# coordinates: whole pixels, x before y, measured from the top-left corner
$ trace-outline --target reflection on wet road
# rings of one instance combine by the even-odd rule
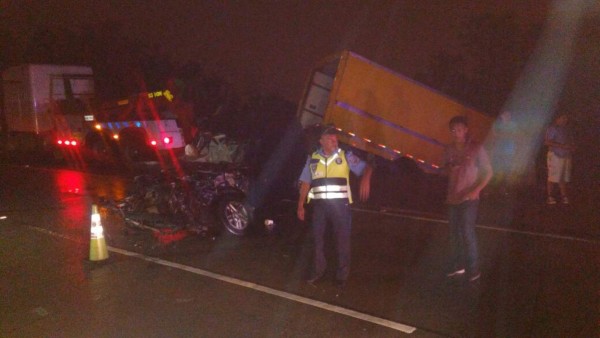
[[[377,323],[379,319],[416,328],[410,335],[420,337],[455,336],[594,336],[597,331],[597,287],[600,283],[599,263],[600,243],[586,232],[570,233],[573,239],[540,235],[533,228],[511,229],[488,223],[479,227],[483,277],[476,285],[446,279],[443,274],[448,258],[447,225],[443,220],[427,215],[390,210],[383,213],[368,206],[355,206],[353,235],[353,270],[344,297],[336,297],[333,285],[327,281],[316,289],[301,282],[308,271],[312,246],[308,225],[294,221],[293,213],[282,216],[278,230],[269,235],[259,233],[243,238],[222,234],[214,238],[191,236],[167,246],[161,245],[147,232],[127,232],[118,216],[105,209],[101,210],[108,244],[111,248],[109,261],[99,264],[87,262],[91,205],[103,198],[122,198],[130,182],[127,177],[91,174],[72,170],[52,170],[1,166],[2,176],[7,183],[1,188],[2,214],[8,217],[0,222],[0,271],[5,282],[1,287],[5,296],[0,312],[0,331],[3,336],[250,336],[294,336],[395,337],[403,331]],[[358,318],[343,312],[349,309],[366,317]],[[541,221],[550,216],[562,220],[561,215],[536,216]],[[555,229],[557,225],[549,224],[545,228]]]

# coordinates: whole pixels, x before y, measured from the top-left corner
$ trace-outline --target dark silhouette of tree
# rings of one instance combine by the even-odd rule
[[[417,74],[417,80],[438,90],[445,94],[454,98],[464,99],[468,95],[469,85],[469,80],[464,72],[465,62],[462,56],[457,54],[451,54],[446,51],[441,51],[431,58],[427,73]]]
[[[164,87],[165,82],[172,70],[171,63],[167,54],[161,52],[159,47],[150,48],[138,40],[122,35],[122,25],[113,21],[106,21],[99,27],[86,26],[82,27],[62,27],[41,24],[33,28],[21,53],[16,45],[15,40],[8,27],[0,21],[0,47],[2,51],[0,55],[1,68],[26,63],[53,64],[76,64],[93,66],[98,96],[102,99],[119,99],[127,96],[132,93]]]
[[[112,21],[106,21],[94,32],[88,32],[87,37],[91,46],[89,64],[94,68],[99,93],[105,99],[119,99],[138,92],[157,89],[156,79],[162,77],[151,74],[160,62],[154,60],[154,56],[150,48],[141,41],[126,36],[122,34],[123,29],[120,23]]]
[[[5,22],[0,20],[0,71],[1,71],[11,65],[15,64],[17,59],[18,59],[16,47],[16,40],[13,34]]]
[[[25,62],[28,63],[50,63],[48,64],[58,63],[58,52],[56,44],[57,40],[57,36],[46,27],[37,27],[28,44],[25,52],[26,58]]]
[[[204,70],[203,65],[198,62],[190,62],[173,69],[173,81],[176,85],[176,90],[182,95],[184,100],[193,104],[195,118],[201,129],[209,129],[212,131],[224,132],[228,125],[227,121],[234,115],[238,109],[239,95],[234,91],[232,86],[221,76],[217,74],[207,74]]]
[[[514,84],[533,50],[537,38],[530,40],[532,36],[537,37],[541,31],[541,24],[528,28],[521,27],[511,13],[492,13],[470,18],[466,23],[460,35],[461,49],[465,51],[465,57],[469,72],[468,77],[472,79],[475,86],[471,90],[469,98],[473,105],[489,112],[496,112],[502,107]],[[538,30],[530,35],[529,29]]]
[[[139,87],[145,87],[146,91],[163,90],[167,82],[172,76],[174,72],[174,67],[169,54],[160,44],[155,44],[151,47],[143,46],[143,47],[139,56],[139,65],[143,80]]]
[[[450,96],[489,114],[496,114],[502,107],[511,90],[514,83],[523,69],[541,31],[541,25],[535,25],[526,27],[519,25],[511,13],[490,13],[468,18],[463,24],[459,36],[459,48],[451,52],[444,50],[435,55],[431,60],[430,65],[425,73],[416,75],[417,79],[445,93]]]

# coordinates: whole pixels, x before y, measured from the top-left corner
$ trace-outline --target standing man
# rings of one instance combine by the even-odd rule
[[[339,148],[336,130],[332,125],[323,129],[320,136],[320,148],[309,157],[299,179],[300,183],[300,191],[297,209],[297,217],[301,220],[305,220],[305,202],[310,202],[313,206],[312,223],[315,249],[314,256],[314,270],[307,282],[312,285],[321,280],[324,275],[327,266],[324,250],[324,238],[327,222],[331,222],[335,241],[337,257],[336,284],[338,292],[342,291],[349,275],[351,254],[350,246],[351,232],[351,211],[350,206],[352,199],[350,188],[350,170],[358,176],[362,175],[360,186],[360,199],[365,200],[369,198],[372,168],[358,157]]]
[[[553,195],[553,188],[555,184],[559,185],[561,196],[561,200],[563,204],[569,204],[567,192],[567,184],[571,178],[571,171],[572,163],[571,156],[574,149],[574,143],[572,137],[567,128],[568,118],[566,114],[560,114],[555,119],[553,124],[547,129],[545,137],[545,144],[548,148],[547,159],[548,174],[547,183],[547,204],[556,204],[557,202]]]
[[[454,141],[446,147],[444,154],[444,169],[448,176],[448,190],[447,197],[449,222],[454,252],[451,270],[447,273],[447,277],[456,277],[468,273],[469,281],[476,281],[481,277],[480,273],[475,225],[478,209],[480,192],[489,182],[493,174],[491,165],[487,154],[483,147],[471,139],[468,132],[469,130],[466,117],[462,116],[454,116],[448,124]]]

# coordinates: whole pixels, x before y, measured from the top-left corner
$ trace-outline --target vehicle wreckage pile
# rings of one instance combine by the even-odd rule
[[[204,235],[218,233],[223,228],[233,235],[242,236],[248,232],[251,222],[251,212],[246,200],[248,189],[248,179],[243,168],[229,164],[218,164],[204,163],[184,172],[177,170],[162,171],[157,174],[147,174],[136,176],[132,187],[125,198],[112,204],[112,209],[117,211],[123,218],[127,227],[150,230],[168,242],[177,240],[189,233]]]

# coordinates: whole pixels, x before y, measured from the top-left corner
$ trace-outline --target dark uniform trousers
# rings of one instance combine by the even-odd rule
[[[332,223],[333,236],[335,240],[337,260],[336,280],[343,281],[347,280],[350,271],[351,249],[350,251],[351,229],[351,211],[348,199],[334,199],[330,200],[314,200],[312,221],[315,240],[314,277],[322,277],[325,272],[327,265],[324,250],[324,240],[326,227],[328,222]]]

